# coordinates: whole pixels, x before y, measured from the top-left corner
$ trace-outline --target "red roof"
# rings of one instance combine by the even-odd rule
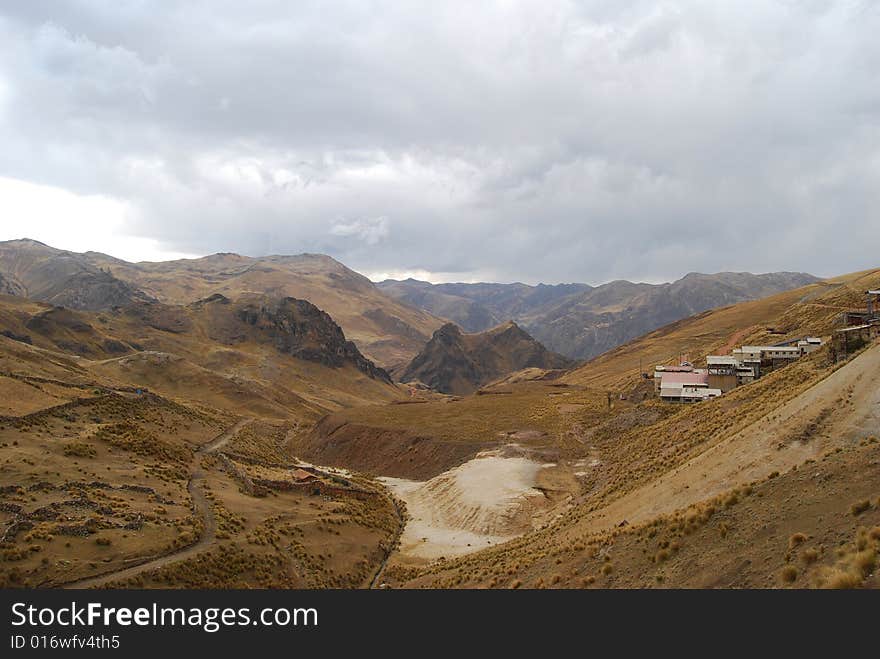
[[[691,372],[664,372],[661,378],[661,386],[671,384],[693,385],[708,384],[708,374],[695,373]]]

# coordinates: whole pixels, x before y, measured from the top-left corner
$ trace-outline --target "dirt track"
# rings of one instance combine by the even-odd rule
[[[811,458],[817,458],[830,449],[871,434],[880,436],[880,344],[876,344],[817,384],[738,433],[718,441],[703,452],[667,474],[611,503],[587,521],[590,530],[610,529],[626,519],[630,524],[646,521],[708,499],[742,484],[767,477],[774,471],[783,472]],[[818,434],[805,443],[797,438],[803,427],[830,409],[829,414]],[[849,389],[853,391],[850,402],[843,402]]]
[[[187,484],[187,489],[190,495],[194,513],[202,517],[203,523],[203,533],[197,542],[172,553],[150,559],[135,559],[142,561],[132,566],[100,575],[62,584],[61,587],[71,589],[83,589],[100,587],[110,582],[131,578],[145,571],[161,568],[166,565],[186,559],[200,552],[213,543],[216,537],[216,522],[211,505],[204,493],[203,484],[205,476],[201,463],[201,455],[211,453],[222,447],[244,427],[254,420],[249,418],[242,420],[199,449],[195,457],[196,463]]]
[[[226,445],[239,431],[254,421],[254,418],[247,418],[240,421],[217,437],[206,444],[199,449],[199,453],[211,453]]]
[[[202,486],[204,475],[200,468],[190,478],[187,488],[192,500],[194,509],[203,519],[204,529],[201,537],[196,543],[177,551],[127,568],[101,575],[63,584],[64,588],[75,589],[97,588],[110,582],[128,579],[148,570],[160,568],[168,564],[180,561],[195,555],[214,542],[216,531],[216,522],[210,504],[205,496]]]

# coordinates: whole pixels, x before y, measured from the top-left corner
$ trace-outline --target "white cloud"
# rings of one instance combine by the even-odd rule
[[[367,244],[372,246],[387,238],[389,234],[389,220],[385,217],[380,217],[376,218],[356,220],[348,223],[343,222],[332,225],[330,229],[330,234],[335,236],[348,237],[355,237]]]
[[[379,282],[391,279],[397,280],[414,279],[421,281],[425,281],[436,284],[443,283],[475,283],[496,281],[497,277],[494,273],[487,271],[463,272],[434,272],[418,269],[413,270],[393,270],[381,272],[375,271],[369,271],[362,273],[372,281]]]

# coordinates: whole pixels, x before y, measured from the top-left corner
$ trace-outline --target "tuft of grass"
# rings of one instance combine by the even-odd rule
[[[860,575],[852,571],[839,568],[829,568],[822,576],[820,582],[820,587],[826,589],[851,589],[859,587],[862,581]]]
[[[792,549],[802,544],[809,538],[803,533],[798,532],[792,535],[789,539],[789,548]]]
[[[819,551],[813,548],[808,548],[803,551],[800,556],[802,561],[806,564],[811,564],[817,561],[819,557]]]
[[[798,571],[793,565],[788,565],[781,570],[780,575],[781,580],[785,583],[793,583],[797,579],[798,575]]]
[[[857,516],[865,512],[871,508],[871,504],[869,500],[865,499],[854,503],[850,507],[850,511],[853,516]]]
[[[872,573],[877,563],[877,553],[875,549],[871,548],[867,548],[854,554],[852,558],[852,567],[861,574],[862,577],[866,577]]]

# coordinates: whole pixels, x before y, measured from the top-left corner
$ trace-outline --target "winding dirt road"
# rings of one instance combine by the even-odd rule
[[[254,421],[254,418],[245,418],[234,425],[200,448],[197,452],[204,454],[213,453],[224,446],[242,429]]]
[[[197,554],[213,543],[216,538],[216,522],[211,505],[205,494],[203,485],[205,477],[201,461],[202,455],[213,453],[226,444],[243,428],[252,422],[252,417],[240,421],[197,450],[195,454],[195,465],[187,484],[187,489],[191,499],[193,512],[203,519],[203,532],[197,542],[168,554],[152,558],[138,558],[136,564],[106,573],[62,584],[59,586],[68,589],[80,589],[97,588],[112,582],[128,579],[149,570],[157,569],[188,558]]]

